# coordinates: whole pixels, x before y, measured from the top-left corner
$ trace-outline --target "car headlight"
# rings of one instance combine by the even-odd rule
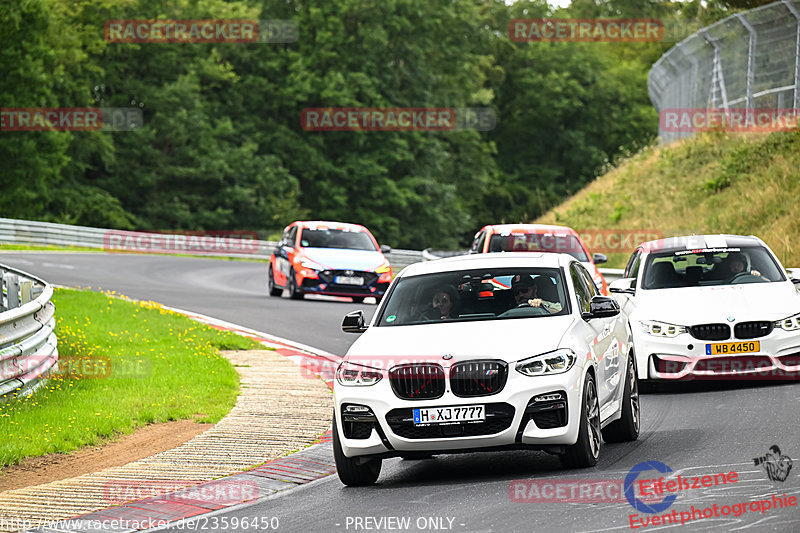
[[[304,258],[300,260],[301,266],[305,268],[311,269],[316,271],[320,271],[324,270],[324,267],[318,263],[308,258]]]
[[[382,264],[382,265],[378,267],[375,271],[378,274],[383,274],[391,271],[391,267],[390,263],[387,261]]]
[[[800,313],[781,320],[774,322],[774,326],[788,331],[792,331],[800,329]]]
[[[557,374],[566,372],[571,369],[576,360],[575,354],[572,350],[564,348],[531,357],[518,362],[515,367],[517,371],[527,376],[535,376]]]
[[[383,375],[380,370],[365,366],[359,365],[344,361],[337,367],[336,374],[336,379],[339,384],[345,386],[370,386],[375,384],[382,379]]]
[[[654,336],[667,337],[671,338],[683,333],[687,333],[688,329],[684,326],[671,324],[657,321],[639,321],[643,332]]]

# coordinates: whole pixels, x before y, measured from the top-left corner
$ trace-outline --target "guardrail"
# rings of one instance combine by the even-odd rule
[[[55,331],[55,307],[51,300],[53,289],[47,282],[28,273],[0,264],[0,286],[2,286],[2,298],[0,298],[0,398],[14,392],[18,395],[31,394],[42,382],[41,377],[52,369],[57,368],[58,354]]]
[[[142,251],[155,242],[171,243],[169,253],[203,256],[268,260],[278,242],[262,240],[229,238],[223,250],[215,250],[213,244],[207,249],[198,250],[191,248],[189,239],[193,237],[197,238],[201,249],[204,245],[202,238],[195,235],[125,231],[33,221],[0,218],[0,243],[47,246],[75,246],[110,251],[115,250]],[[413,263],[422,261],[422,251],[394,249],[386,255],[394,270],[398,271]]]

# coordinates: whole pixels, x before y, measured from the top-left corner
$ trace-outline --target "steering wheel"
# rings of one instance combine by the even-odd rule
[[[523,302],[519,304],[513,309],[529,308],[533,311],[536,311],[536,313],[533,313],[533,316],[538,315],[542,315],[551,314],[546,310],[542,306],[536,307],[531,306],[528,302]]]
[[[763,281],[761,277],[752,275],[750,272],[744,271],[738,273],[731,278],[729,282],[731,284],[739,284],[744,282],[745,278],[751,278],[755,281]]]
[[[436,321],[441,320],[442,315],[441,310],[435,307],[430,307],[421,314],[421,318],[425,320],[432,321]]]

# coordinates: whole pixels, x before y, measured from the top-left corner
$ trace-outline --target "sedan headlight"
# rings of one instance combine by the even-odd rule
[[[515,367],[517,371],[527,376],[535,376],[557,374],[566,372],[571,369],[576,360],[575,353],[569,349],[559,349],[554,351],[534,356],[518,362]]]
[[[345,386],[370,386],[375,384],[382,379],[383,375],[380,370],[344,361],[337,367],[336,374],[336,379],[339,384]]]
[[[775,322],[773,326],[789,331],[794,331],[800,329],[800,313],[781,320]]]
[[[639,321],[643,332],[654,336],[667,337],[671,338],[683,333],[687,333],[687,327],[684,326],[671,324],[657,321]]]

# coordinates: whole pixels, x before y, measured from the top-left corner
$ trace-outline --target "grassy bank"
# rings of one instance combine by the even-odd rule
[[[759,236],[772,248],[786,267],[800,266],[800,229],[797,224],[800,215],[800,132],[765,134],[704,134],[664,147],[648,148],[597,179],[573,197],[539,218],[536,222],[563,224],[577,229],[596,228],[627,230],[656,229],[666,236],[698,233],[727,233]],[[623,267],[629,253],[611,254],[610,266]]]
[[[182,419],[195,419],[199,422],[216,422],[230,411],[238,394],[238,375],[230,363],[219,354],[219,350],[264,348],[250,339],[205,326],[150,302],[133,302],[97,292],[57,289],[55,295],[59,355],[65,361],[79,359],[88,363],[78,367],[78,372],[65,373],[49,380],[45,386],[29,398],[8,400],[0,405],[0,466],[13,464],[25,457],[71,451],[116,435],[128,433],[145,424]]]

